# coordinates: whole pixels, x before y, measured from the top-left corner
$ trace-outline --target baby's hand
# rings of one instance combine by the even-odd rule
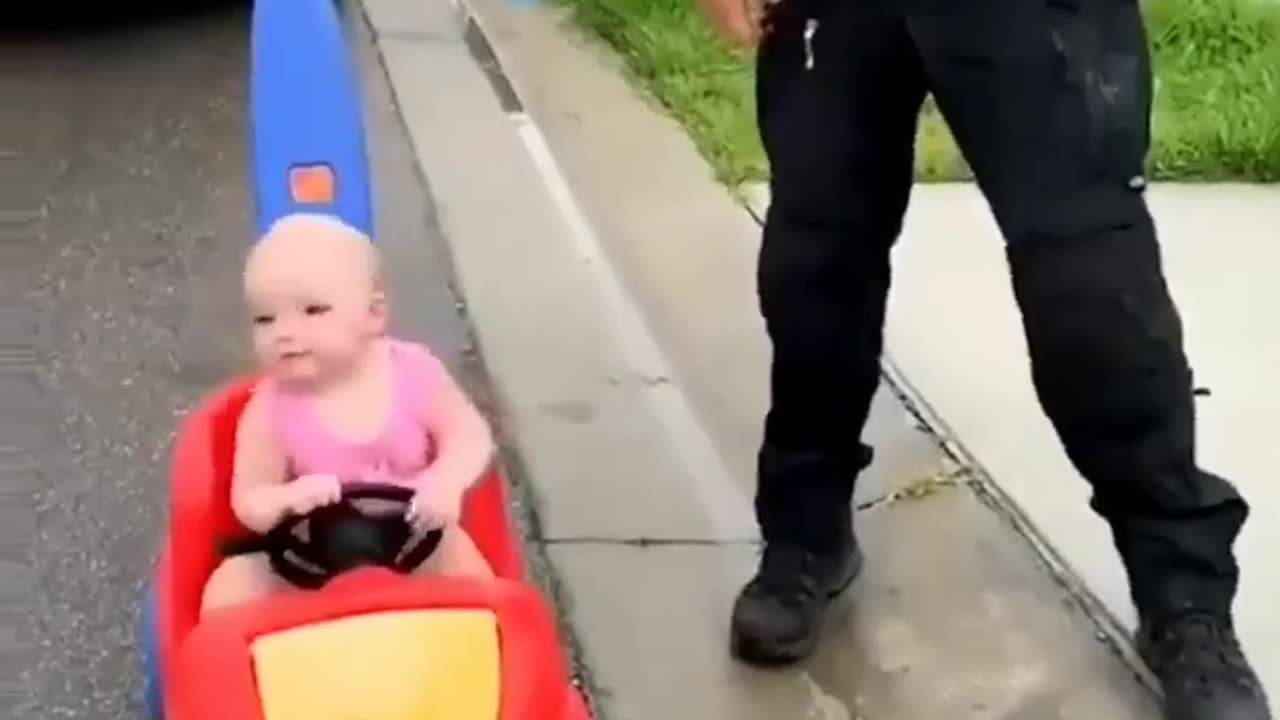
[[[284,486],[285,503],[289,512],[297,516],[305,515],[318,508],[337,503],[342,497],[341,483],[335,475],[327,474],[309,474],[298,477]]]
[[[460,520],[463,495],[466,487],[438,478],[431,478],[415,494],[406,513],[406,520],[419,532],[442,529],[448,526],[457,524]]]

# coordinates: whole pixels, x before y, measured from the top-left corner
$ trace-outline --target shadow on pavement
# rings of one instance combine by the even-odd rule
[[[33,0],[20,10],[12,6],[0,22],[0,42],[11,42],[89,39],[99,34],[142,29],[174,22],[196,22],[205,16],[250,7],[253,0],[116,0],[81,3],[58,0]]]

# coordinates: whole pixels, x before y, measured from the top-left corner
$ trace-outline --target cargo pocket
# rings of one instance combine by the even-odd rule
[[[1150,61],[1138,0],[1044,0],[1050,7],[1052,41],[1060,59],[1066,91],[1078,96],[1087,123],[1089,160],[1101,175],[1124,183],[1131,190],[1142,191],[1146,185],[1144,165],[1150,141],[1149,128],[1152,98],[1152,83]]]

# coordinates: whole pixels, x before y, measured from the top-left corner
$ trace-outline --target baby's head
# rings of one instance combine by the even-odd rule
[[[342,375],[356,366],[386,329],[387,313],[379,276],[378,255],[368,237],[334,217],[311,214],[293,214],[278,220],[250,251],[244,276],[246,298],[253,322],[252,336],[255,352],[262,367],[282,381],[311,383]]]

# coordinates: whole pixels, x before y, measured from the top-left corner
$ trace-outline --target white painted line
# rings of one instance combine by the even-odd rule
[[[625,288],[616,269],[608,258],[596,233],[575,198],[543,135],[535,123],[524,113],[510,113],[510,117],[568,230],[567,236],[595,280],[604,302],[604,313],[626,360],[640,377],[656,380],[646,394],[672,445],[689,471],[694,488],[719,540],[732,541],[756,537],[755,524],[750,499],[734,481],[708,432],[698,419],[687,398],[675,383],[671,367],[637,305]]]

